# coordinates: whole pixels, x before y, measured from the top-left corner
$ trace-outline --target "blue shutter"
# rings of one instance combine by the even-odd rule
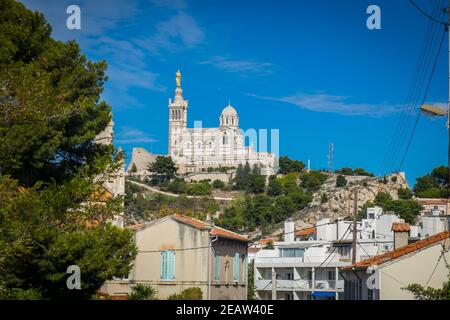
[[[234,282],[238,282],[239,280],[239,253],[235,253],[233,261],[233,278]]]
[[[169,254],[169,273],[168,275],[170,280],[175,279],[175,251],[170,251],[168,252]]]
[[[166,251],[161,251],[161,279],[166,279],[166,268],[167,264],[166,257]]]
[[[217,252],[216,251],[215,258],[215,279],[216,281],[220,281],[220,254]]]

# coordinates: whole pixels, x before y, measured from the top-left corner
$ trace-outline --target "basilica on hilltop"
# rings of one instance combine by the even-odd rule
[[[181,87],[181,73],[177,70],[176,77],[176,86],[174,99],[169,98],[169,123],[168,154],[175,161],[181,173],[198,172],[209,168],[228,167],[236,167],[240,164],[244,165],[247,161],[252,167],[256,165],[261,169],[261,173],[265,175],[270,175],[274,173],[275,157],[274,153],[264,152],[256,152],[252,146],[245,146],[245,137],[243,132],[239,127],[239,117],[237,112],[233,106],[229,103],[223,110],[219,118],[219,127],[213,128],[202,128],[198,121],[194,122],[194,128],[187,128],[189,102],[183,98],[183,91]]]

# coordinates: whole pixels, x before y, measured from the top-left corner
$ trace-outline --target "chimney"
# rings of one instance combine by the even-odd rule
[[[207,213],[205,224],[207,228],[212,228],[214,225],[212,221],[211,214],[212,213],[208,212]]]
[[[394,234],[394,250],[395,250],[404,246],[408,245],[409,234],[410,230],[410,226],[408,223],[398,222],[393,222],[391,231],[392,230]]]
[[[294,242],[295,240],[295,230],[294,232],[295,224],[293,220],[293,219],[290,218],[286,220],[284,225],[285,227],[284,241],[287,242]]]

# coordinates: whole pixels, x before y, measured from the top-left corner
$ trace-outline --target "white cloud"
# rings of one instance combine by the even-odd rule
[[[316,112],[320,112],[333,113],[352,116],[362,116],[381,117],[401,111],[401,105],[394,105],[383,102],[378,104],[366,103],[357,103],[349,102],[349,97],[343,96],[331,95],[324,93],[309,94],[303,93],[298,93],[293,95],[282,97],[275,97],[263,96],[252,94],[247,95],[262,99],[283,102],[297,106],[301,108]]]
[[[244,74],[264,75],[272,73],[272,69],[273,65],[267,62],[260,62],[253,60],[233,60],[223,56],[214,56],[209,59],[200,63],[201,64],[206,64],[211,65],[219,69],[229,72],[243,73]]]
[[[155,27],[155,32],[150,36],[133,40],[136,44],[153,54],[159,54],[160,50],[178,51],[182,49],[191,48],[201,43],[204,38],[204,34],[202,30],[198,25],[195,19],[190,15],[184,12],[178,12],[167,20],[158,22]]]
[[[124,126],[122,127],[121,127],[118,134],[117,135],[117,139],[115,139],[116,143],[121,144],[146,143],[159,142],[150,135],[138,129],[137,129],[130,127]]]

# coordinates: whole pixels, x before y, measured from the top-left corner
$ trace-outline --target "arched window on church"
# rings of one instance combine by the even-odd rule
[[[177,140],[175,140],[174,143],[175,147],[177,144]]]
[[[209,148],[213,147],[212,146],[212,142],[210,140],[209,144]]]
[[[226,144],[228,144],[228,136],[227,138],[226,133],[225,131],[223,138],[223,142],[224,146]]]
[[[234,125],[234,117],[232,117],[232,125]]]
[[[226,117],[226,122],[227,126],[229,123],[229,119],[230,118]]]

